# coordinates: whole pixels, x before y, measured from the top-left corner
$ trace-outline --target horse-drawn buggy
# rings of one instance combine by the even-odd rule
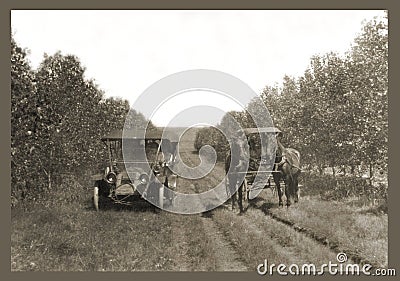
[[[282,144],[280,140],[282,133],[277,127],[266,127],[264,128],[245,128],[243,132],[248,143],[241,142],[239,137],[232,141],[232,151],[229,152],[225,164],[225,170],[227,174],[227,180],[226,185],[228,195],[231,195],[232,207],[234,210],[236,199],[239,206],[240,212],[244,212],[243,202],[253,199],[265,188],[273,188],[277,191],[279,199],[279,205],[283,206],[282,196],[281,181],[285,185],[284,191],[286,198],[287,206],[291,205],[292,201],[298,202],[298,177],[300,173],[300,153],[296,150],[292,148],[285,148]],[[240,158],[247,158],[248,163],[247,168],[241,164]],[[240,154],[235,161],[232,153]],[[248,152],[243,148],[248,147]],[[234,167],[229,171],[230,166]]]
[[[99,210],[105,203],[109,202],[126,205],[132,205],[136,198],[144,198],[148,201],[161,208],[167,204],[173,204],[173,194],[172,190],[176,188],[177,180],[177,176],[171,172],[170,167],[174,164],[178,139],[172,132],[164,131],[160,129],[151,130],[137,129],[132,129],[128,130],[116,130],[101,139],[106,144],[108,157],[107,163],[100,173],[93,175],[92,179],[94,183],[93,194],[93,203],[96,210]]]

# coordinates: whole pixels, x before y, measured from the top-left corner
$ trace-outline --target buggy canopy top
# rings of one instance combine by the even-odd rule
[[[173,128],[164,128],[148,129],[132,128],[134,129],[122,130],[115,130],[111,132],[107,135],[101,138],[102,141],[110,140],[133,139],[142,139],[157,140],[166,139],[172,142],[179,142],[179,136],[174,132]]]
[[[247,135],[259,133],[282,133],[280,132],[282,131],[275,127],[266,127],[262,128],[247,128],[243,129],[243,132]]]

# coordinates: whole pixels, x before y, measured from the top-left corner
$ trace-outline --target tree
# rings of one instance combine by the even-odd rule
[[[352,107],[355,112],[358,112],[354,138],[355,144],[358,148],[356,157],[369,164],[371,179],[373,174],[373,166],[377,164],[385,166],[387,162],[388,134],[388,99],[387,95],[388,91],[388,31],[387,14],[386,17],[380,19],[376,18],[366,23],[360,35],[355,39],[354,44],[349,55],[348,66],[351,77],[351,90],[350,94],[353,102]]]
[[[11,40],[12,44],[11,64],[12,126],[12,176],[13,188],[16,197],[20,197],[17,191],[21,185],[25,191],[30,188],[29,193],[34,194],[55,188],[62,180],[64,174],[71,173],[79,176],[90,167],[94,167],[105,158],[104,145],[99,139],[114,129],[122,129],[126,119],[133,127],[146,127],[147,121],[144,116],[134,110],[129,111],[130,107],[128,101],[117,98],[104,99],[104,94],[92,80],[85,80],[84,75],[85,70],[77,57],[70,55],[63,55],[59,52],[51,56],[46,56],[36,72],[32,71],[26,58],[26,53]]]
[[[32,161],[26,156],[30,154],[34,140],[33,129],[35,124],[36,110],[35,102],[32,102],[32,99],[35,95],[36,89],[34,79],[34,74],[26,57],[26,51],[17,45],[11,36],[11,170],[12,194],[16,197],[25,196],[27,189],[35,183],[29,178],[38,171]]]
[[[345,61],[334,53],[331,53],[323,56],[314,56],[311,62],[311,66],[300,80],[300,89],[299,102],[303,104],[303,117],[297,124],[302,136],[309,149],[304,149],[307,151],[306,156],[311,156],[311,151],[314,156],[314,162],[321,170],[324,165],[328,165],[334,169],[337,165],[341,165],[348,162],[350,150],[348,137],[351,134],[349,128],[354,126],[353,122],[350,117],[351,113],[348,108],[348,100],[347,95],[349,79],[345,65]]]
[[[76,172],[90,160],[90,144],[92,144],[92,136],[95,136],[98,104],[103,96],[91,82],[84,79],[84,69],[81,65],[78,58],[70,55],[64,56],[59,52],[52,56],[46,56],[36,72],[37,96],[36,102],[38,114],[34,134],[38,141],[34,156],[42,172],[46,176],[48,189],[52,188],[53,179],[59,182],[61,174],[66,173]]]

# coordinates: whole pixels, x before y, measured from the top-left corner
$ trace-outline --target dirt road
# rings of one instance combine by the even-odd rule
[[[266,258],[270,258],[272,262],[284,262],[282,261],[301,263],[313,262],[314,257],[319,255],[319,261],[315,264],[326,262],[330,260],[335,261],[337,253],[306,235],[297,232],[292,227],[265,215],[261,209],[261,207],[254,204],[255,208],[250,207],[244,215],[240,215],[236,212],[231,210],[229,204],[223,206],[201,215],[204,229],[208,239],[210,240],[217,257],[218,261],[216,265],[216,270],[225,271],[238,271],[255,270],[256,266]],[[186,193],[197,193],[206,191],[218,183],[224,175],[222,165],[218,165],[212,173],[201,179],[194,181],[188,181],[182,180],[180,187]],[[181,158],[188,165],[194,167],[199,161],[198,157],[190,146],[185,146],[186,150],[181,150]],[[268,199],[273,200],[273,199],[270,193]],[[304,245],[308,245],[308,249],[304,249]]]

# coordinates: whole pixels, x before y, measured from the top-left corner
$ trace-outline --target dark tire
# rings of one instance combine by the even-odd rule
[[[93,204],[96,211],[99,211],[99,190],[98,186],[95,186],[93,192]]]
[[[177,186],[178,177],[176,176],[171,176],[173,177],[169,177],[169,181],[167,178],[165,186],[170,189],[166,189],[165,192],[164,196],[167,200],[167,205],[169,206],[173,206],[174,204],[175,196],[174,191],[176,190]]]
[[[241,213],[243,213],[245,208],[244,207],[244,203],[249,200],[246,200],[246,196],[247,198],[249,197],[245,195],[248,195],[247,186],[247,181],[245,178],[244,180],[239,188],[237,192],[238,192],[238,201],[240,212]]]

